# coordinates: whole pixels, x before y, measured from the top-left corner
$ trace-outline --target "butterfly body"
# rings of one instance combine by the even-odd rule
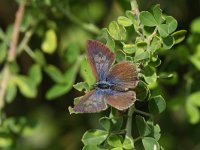
[[[89,113],[98,112],[107,109],[107,104],[108,104],[120,110],[124,110],[131,106],[135,102],[136,98],[136,94],[133,90],[137,85],[139,79],[136,67],[132,62],[126,61],[122,61],[117,64],[113,65],[115,60],[115,54],[108,49],[105,45],[97,41],[89,40],[87,46],[86,52],[88,60],[94,75],[97,81],[95,85],[94,84],[94,89],[88,92],[83,96],[80,99],[79,103],[74,105],[74,111],[77,113]]]

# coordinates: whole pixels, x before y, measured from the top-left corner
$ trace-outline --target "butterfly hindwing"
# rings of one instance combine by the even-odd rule
[[[114,53],[109,50],[105,45],[97,41],[91,40],[89,40],[87,44],[86,52],[88,60],[89,63],[95,76],[96,80],[105,80],[107,74],[109,70],[115,59],[115,57]]]
[[[136,100],[136,95],[134,91],[123,91],[125,92],[112,91],[115,93],[107,95],[106,98],[106,102],[113,107],[119,110],[123,110],[127,109],[131,106],[133,105]]]
[[[101,91],[95,90],[91,90],[93,91],[90,91],[80,98],[80,100],[76,105],[75,103],[74,110],[77,113],[90,113],[99,112],[106,109],[107,108],[107,104],[105,102],[105,95],[102,94]]]
[[[115,84],[113,85],[117,87],[115,88],[119,88],[123,90],[127,89],[131,89],[135,88],[137,84],[139,79],[138,78],[138,74],[136,68],[136,67],[132,62],[126,61],[122,61],[117,64],[113,65],[109,71],[108,76],[107,74],[107,79],[110,83]]]

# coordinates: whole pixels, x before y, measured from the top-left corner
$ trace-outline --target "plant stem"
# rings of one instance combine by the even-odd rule
[[[1,81],[0,84],[0,109],[1,111],[4,106],[4,98],[6,91],[7,86],[10,76],[10,71],[8,65],[5,65],[2,72],[3,72],[2,75],[3,76]]]
[[[131,8],[134,14],[138,17],[139,17],[139,8],[137,2],[137,0],[130,0],[131,6]],[[138,19],[137,17],[136,19]]]
[[[126,136],[133,138],[132,137],[132,117],[133,113],[135,110],[135,106],[134,105],[130,107],[128,111],[128,116],[126,126]]]
[[[135,108],[135,112],[136,112],[149,117],[151,117],[153,116],[149,113],[139,110]]]
[[[23,18],[25,6],[26,4],[26,2],[23,2],[19,7],[16,13],[16,17],[15,19],[13,32],[11,41],[10,46],[10,48],[8,54],[8,61],[12,62],[13,61],[15,60],[16,54],[16,49],[18,41],[19,35],[19,31],[22,18]]]
[[[64,8],[62,7],[64,6],[58,5],[58,7],[63,14],[70,20],[76,24],[80,26],[84,29],[94,34],[98,34],[100,33],[100,29],[98,27],[91,23],[86,23],[82,21],[75,16],[70,12],[70,10],[69,5],[66,9]]]
[[[0,81],[0,109],[1,111],[4,106],[4,100],[8,83],[9,80],[11,76],[11,72],[9,67],[9,63],[15,61],[16,57],[16,52],[17,46],[19,35],[19,30],[22,18],[23,18],[26,2],[22,3],[21,3],[16,13],[16,17],[15,19],[13,31],[12,38],[10,44],[10,49],[8,50],[8,54],[7,61],[3,68],[2,73],[2,79]]]

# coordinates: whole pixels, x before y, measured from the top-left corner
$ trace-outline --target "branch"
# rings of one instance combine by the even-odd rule
[[[98,34],[100,33],[100,29],[96,26],[94,24],[90,23],[83,22],[83,21],[79,19],[71,13],[69,6],[67,8],[63,8],[63,6],[59,5],[58,6],[58,7],[63,14],[70,20],[74,23],[80,26],[84,29],[94,34]]]
[[[10,49],[8,51],[8,56],[7,61],[9,61],[6,63],[2,71],[2,77],[0,81],[0,111],[4,106],[4,100],[8,83],[11,75],[11,70],[10,72],[9,64],[8,62],[13,62],[15,60],[16,56],[16,52],[17,46],[19,35],[19,30],[22,18],[23,18],[25,6],[26,3],[24,2],[25,3],[21,3],[16,13],[16,16],[14,24],[13,32],[11,41],[10,45]]]
[[[8,61],[12,62],[13,61],[15,60],[16,56],[16,49],[18,41],[19,35],[19,30],[21,23],[22,18],[23,18],[25,6],[26,4],[26,2],[23,2],[19,7],[16,13],[16,16],[14,24],[13,32],[11,41],[10,46],[10,48],[8,54]]]

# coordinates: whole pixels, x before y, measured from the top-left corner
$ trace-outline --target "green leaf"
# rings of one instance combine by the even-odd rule
[[[154,138],[150,137],[144,137],[142,140],[143,145],[145,150],[160,150],[160,147],[158,143]]]
[[[117,50],[115,54],[116,54],[116,61],[119,62],[125,60],[126,54],[121,50]]]
[[[39,64],[43,66],[47,63],[46,62],[44,54],[39,50],[35,50],[34,54],[35,54],[34,60]]]
[[[64,52],[64,56],[67,61],[67,62],[72,63],[73,63],[78,59],[79,53],[79,48],[77,44],[75,43],[70,43],[68,47]]]
[[[114,41],[108,32],[108,29],[106,28],[104,28],[101,30],[101,34],[99,38],[101,39],[102,38],[106,39],[106,45],[110,50],[114,51],[115,47],[115,42]]]
[[[153,99],[150,99],[149,104],[148,103],[149,110],[151,114],[156,115],[162,113],[166,108],[166,103],[162,96],[160,95],[156,96],[151,98]]]
[[[56,51],[57,43],[57,37],[55,31],[51,29],[50,29],[46,31],[44,40],[41,46],[41,47],[43,51],[44,52],[50,54],[54,53],[55,49]]]
[[[168,33],[170,34],[175,31],[178,25],[178,24],[176,20],[177,19],[175,19],[171,16],[167,16],[166,18],[165,16],[167,27],[168,25]]]
[[[143,75],[145,80],[148,84],[152,84],[156,82],[157,81],[157,77],[156,73],[155,68],[152,68],[154,67],[147,65],[149,66],[145,66],[142,72],[143,72]]]
[[[150,54],[149,53],[148,51],[144,51],[144,50],[139,48],[137,49],[136,50],[134,60],[136,62],[146,59],[148,59]]]
[[[181,42],[185,39],[185,36],[187,32],[186,30],[181,30],[177,31],[170,35],[173,36],[175,40],[175,44],[177,44]]]
[[[5,60],[7,53],[7,46],[5,42],[1,43],[0,44],[0,64]]]
[[[133,24],[131,20],[129,18],[122,16],[120,16],[120,18],[119,16],[117,20],[119,24],[125,27],[130,26]]]
[[[112,21],[109,25],[109,32],[112,37],[116,40],[125,40],[126,38],[126,31],[124,27],[120,25],[118,25],[116,21]]]
[[[85,132],[82,138],[82,143],[83,141],[84,145],[96,145],[100,144],[104,141],[105,141],[108,135],[108,132],[103,130],[99,130],[91,129],[92,130],[87,130],[89,131]]]
[[[158,124],[154,125],[153,122],[148,121],[147,123],[148,125],[151,129],[151,134],[148,136],[154,137],[157,142],[160,138],[161,136],[160,130],[161,132],[159,125]]]
[[[153,27],[158,25],[157,24],[157,23],[154,17],[150,12],[146,11],[142,11],[139,16],[141,23],[145,26]]]
[[[200,113],[198,107],[200,107],[199,96],[200,98],[200,92],[196,91],[198,92],[195,92],[189,95],[187,99],[186,106],[186,112],[187,112],[190,123],[195,124],[199,122],[200,118]]]
[[[154,53],[155,51],[161,48],[161,41],[159,37],[155,36],[154,36],[150,44],[149,50]]]
[[[5,149],[10,149],[10,146],[11,148],[14,143],[14,141],[12,137],[8,135],[4,135],[6,136],[1,136],[0,139],[0,143],[1,147],[0,148]]]
[[[196,52],[192,55],[188,57],[190,58],[189,59],[195,67],[199,70],[200,70],[200,46],[197,46]]]
[[[200,33],[200,27],[199,29],[200,25],[200,17],[197,17],[199,18],[194,19],[191,24],[190,26],[192,34],[193,33]]]
[[[136,96],[138,97],[136,98],[142,101],[148,98],[149,96],[148,95],[150,94],[150,90],[149,89],[145,83],[146,82],[144,82],[140,80],[135,90],[137,94]]]
[[[167,37],[169,34],[168,29],[168,25],[166,24],[161,24],[159,25],[158,26],[158,31],[161,37]]]
[[[46,95],[45,95],[48,100],[51,100],[63,95],[67,93],[71,88],[71,86],[67,84],[57,84],[53,86],[47,91]]]
[[[36,88],[33,83],[31,79],[25,76],[19,75],[17,76],[15,76],[12,78],[15,83],[19,88],[20,92],[25,96],[29,98],[34,98],[36,96],[37,92]]]
[[[186,104],[186,110],[190,123],[195,124],[199,122],[200,118],[200,113],[198,107],[194,106],[192,103],[188,102]]]
[[[125,139],[123,143],[123,148],[129,150],[134,148],[134,143],[133,139],[127,136],[125,136]]]
[[[160,9],[160,5],[158,4],[156,5],[155,5],[153,9],[153,13],[154,17],[158,24],[160,24],[164,22],[164,18],[162,16],[162,10]]]
[[[142,116],[138,116],[137,114],[136,118],[136,122],[139,133],[141,136],[148,136],[151,132],[151,128],[150,127],[146,122]]]
[[[188,101],[194,105],[200,107],[200,99],[199,101],[200,96],[200,92],[195,92],[191,94],[190,94],[187,99],[187,101]]]
[[[123,118],[124,117],[120,116],[117,115],[118,111],[117,109],[116,111],[116,109],[112,107],[111,110],[111,114],[110,112],[109,118],[111,119],[112,125],[111,131],[116,131],[114,132],[121,130],[121,128],[123,124]]]
[[[136,49],[136,46],[133,44],[124,44],[123,47],[123,51],[128,54],[132,54],[135,53]]]
[[[111,129],[112,125],[111,119],[107,117],[102,117],[104,118],[100,118],[99,121],[100,125],[107,131],[109,131]]]
[[[174,40],[173,36],[168,36],[164,38],[163,39],[163,49],[167,49],[165,50],[170,49],[172,48],[172,47],[175,43],[175,38]]]
[[[44,70],[45,70],[45,71],[49,76],[51,79],[57,83],[63,83],[65,80],[64,76],[60,70],[55,66],[51,65],[47,65],[49,66],[46,66]]]
[[[81,62],[80,69],[80,74],[82,78],[83,78],[85,82],[89,84],[90,86],[94,84],[96,79],[95,78],[93,74],[92,70],[89,65],[87,61],[85,60],[87,59],[83,59]]]
[[[84,91],[87,91],[89,90],[89,85],[85,82],[80,82],[72,86],[77,90],[80,91],[86,90]]]
[[[35,65],[32,65],[28,73],[28,74],[30,78],[33,82],[33,85],[34,83],[36,87],[41,81],[42,79],[42,73],[41,66],[37,64],[33,64]]]
[[[115,135],[111,135],[108,139],[107,141],[110,146],[115,147],[122,147],[122,145],[121,138],[119,136]]]
[[[85,145],[83,148],[83,150],[106,150],[108,149],[101,148],[96,145]]]
[[[132,22],[134,25],[136,23],[135,16],[133,12],[133,11],[128,10],[127,12],[126,10],[126,15]]]
[[[14,83],[12,79],[10,80],[9,80],[6,91],[6,97],[5,98],[7,103],[11,103],[14,99],[17,93],[17,87],[15,83],[15,81]]]

